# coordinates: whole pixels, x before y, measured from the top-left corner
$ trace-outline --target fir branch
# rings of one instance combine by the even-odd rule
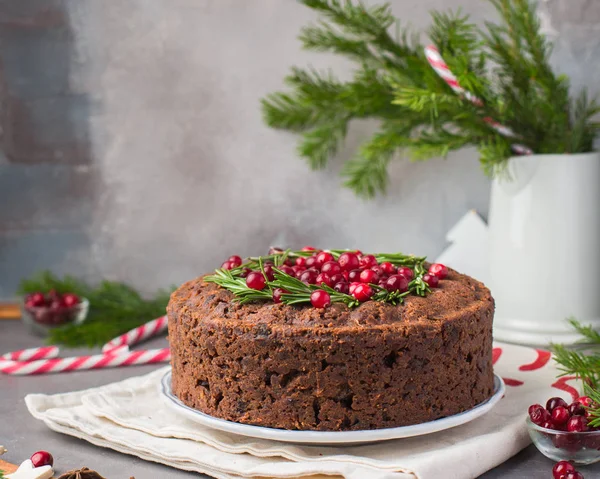
[[[359,155],[345,164],[341,175],[346,179],[344,185],[350,188],[359,196],[366,198],[373,198],[377,192],[385,192],[389,180],[388,173],[388,165],[399,147],[406,145],[406,130],[412,129],[411,125],[404,125],[400,122],[388,121],[383,124],[381,131],[374,134],[372,138],[361,147]],[[396,127],[400,123],[400,128]]]
[[[588,420],[588,424],[593,427],[600,427],[600,390],[593,388],[587,384],[584,384],[584,392],[586,396],[590,397],[594,404],[591,406],[586,408],[590,414],[590,418]]]
[[[570,349],[562,345],[552,344],[551,348],[554,354],[554,358],[557,363],[562,376],[567,375],[573,375],[579,378],[586,384],[592,388],[597,389],[600,387],[600,334],[590,326],[585,326],[578,322],[575,318],[572,317],[567,320],[573,328],[582,335],[582,342],[588,351],[583,351]],[[590,347],[594,352],[589,351]]]
[[[490,177],[495,177],[500,176],[505,173],[507,165],[507,159],[512,155],[510,143],[507,139],[499,137],[491,137],[486,141],[482,141],[479,146],[480,163],[485,174]]]
[[[584,384],[588,384],[594,388],[598,388],[600,384],[600,355],[596,354],[585,354],[581,352],[569,349],[561,345],[553,345],[552,350],[554,354],[554,359],[559,364],[558,368],[561,372],[560,376],[573,375],[582,380]]]
[[[571,98],[568,78],[552,71],[550,60],[551,46],[541,31],[533,0],[489,0],[499,13],[499,22],[486,22],[484,28],[478,28],[461,12],[433,12],[429,34],[462,87],[483,101],[476,105],[457,96],[429,65],[417,36],[413,35],[394,18],[388,4],[367,7],[358,1],[344,0],[301,0],[320,15],[319,22],[303,29],[300,36],[303,48],[342,55],[357,63],[356,74],[351,81],[341,82],[330,75],[308,70],[294,69],[286,81],[293,91],[272,94],[263,99],[263,112],[266,122],[273,127],[303,133],[298,150],[313,168],[321,168],[336,154],[351,121],[360,118],[381,119],[381,130],[365,143],[342,171],[347,186],[363,197],[372,198],[377,192],[385,192],[388,182],[387,170],[397,151],[409,148],[411,159],[428,159],[467,146],[479,148],[482,169],[490,176],[505,175],[513,140],[502,136],[482,119],[489,117],[518,133],[518,141],[537,153],[575,153],[591,151],[600,126],[593,118],[600,111],[595,99],[589,99],[585,91],[577,98]],[[387,122],[405,123],[406,128],[396,128],[397,138],[393,138]],[[397,31],[395,38],[388,32],[395,23]]]
[[[304,134],[297,148],[297,152],[301,157],[305,158],[312,169],[321,169],[325,167],[329,158],[336,154],[341,141],[345,138],[349,121],[349,116],[342,116],[324,124],[315,127]]]
[[[62,344],[73,347],[78,346],[86,346],[90,347],[102,345],[111,339],[154,318],[164,315],[170,295],[170,291],[158,291],[152,299],[145,299],[133,288],[123,283],[107,281],[101,282],[97,287],[93,287],[82,281],[70,276],[66,276],[62,279],[45,270],[32,278],[23,280],[20,285],[19,294],[29,294],[35,292],[45,293],[54,290],[60,293],[72,292],[89,300],[90,304],[87,320],[81,325],[71,325],[52,329],[47,342],[54,344]]]

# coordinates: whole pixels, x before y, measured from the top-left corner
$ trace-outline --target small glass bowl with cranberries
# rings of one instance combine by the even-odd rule
[[[50,329],[70,324],[81,324],[86,318],[89,307],[89,302],[86,298],[80,297],[73,293],[60,293],[55,291],[51,291],[47,293],[37,292],[29,294],[24,297],[21,305],[23,322],[27,325],[32,332],[41,336],[46,336]]]
[[[528,410],[527,425],[529,434],[533,442],[540,452],[547,457],[556,461],[570,461],[577,465],[587,465],[600,461],[600,429],[593,427],[588,423],[592,420],[588,407],[597,408],[588,396],[584,396],[570,404],[558,397],[549,398],[545,407],[539,404],[531,405]]]

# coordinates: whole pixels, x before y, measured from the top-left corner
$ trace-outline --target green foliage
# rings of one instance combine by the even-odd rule
[[[590,422],[594,426],[600,426],[600,334],[590,326],[585,326],[581,324],[574,318],[569,318],[568,321],[577,331],[582,336],[581,345],[583,349],[578,349],[568,348],[562,345],[552,345],[552,350],[554,357],[562,376],[569,375],[575,376],[583,381],[585,394],[594,400],[597,405],[591,409],[592,416],[596,418]]]
[[[550,65],[551,46],[541,33],[534,3],[529,0],[489,0],[499,13],[499,23],[487,23],[480,29],[462,12],[432,12],[432,24],[427,32],[463,88],[483,101],[477,105],[458,95],[436,74],[427,61],[419,37],[402,28],[391,12],[388,4],[370,7],[350,0],[300,0],[308,7],[319,13],[321,18],[317,23],[303,28],[299,37],[304,49],[342,55],[356,63],[353,79],[341,82],[330,72],[325,74],[309,69],[294,68],[285,81],[292,91],[271,93],[262,102],[264,120],[271,127],[293,131],[302,134],[297,151],[313,169],[323,168],[336,153],[344,139],[350,122],[355,119],[372,118],[380,121],[381,127],[359,150],[343,169],[344,184],[363,197],[370,198],[385,191],[389,181],[387,172],[389,164],[399,150],[407,149],[411,160],[422,160],[443,155],[466,146],[475,146],[478,150],[483,171],[490,176],[504,174],[511,152],[511,142],[518,142],[538,153],[574,153],[592,151],[594,138],[600,127],[592,118],[600,109],[595,99],[589,99],[585,91],[576,98],[571,97],[568,79],[554,73]],[[492,118],[518,133],[518,139],[504,138],[483,119]],[[389,34],[395,24],[396,35]]]
[[[150,299],[145,299],[133,288],[123,283],[108,281],[101,282],[97,287],[93,287],[80,280],[70,276],[59,278],[48,271],[44,271],[33,277],[22,281],[19,290],[19,294],[27,294],[39,291],[46,293],[52,290],[62,293],[72,292],[89,300],[90,306],[87,320],[82,324],[77,326],[73,325],[53,329],[49,337],[49,343],[58,343],[70,346],[80,346],[85,345],[90,347],[102,345],[111,339],[150,320],[165,314],[165,310],[171,292],[165,291],[159,291]]]

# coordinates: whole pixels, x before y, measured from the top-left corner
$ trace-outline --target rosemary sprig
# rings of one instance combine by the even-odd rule
[[[300,304],[310,304],[310,294],[316,290],[321,289],[329,294],[332,303],[342,303],[351,308],[357,306],[361,303],[351,295],[341,293],[326,285],[311,285],[304,283],[298,279],[285,273],[279,269],[287,259],[312,256],[314,251],[293,251],[288,249],[279,253],[263,256],[251,257],[239,267],[231,270],[217,269],[214,274],[205,277],[204,281],[216,284],[232,292],[235,296],[234,301],[243,304],[273,299],[273,290],[279,288],[285,291],[281,296],[281,302],[291,305]],[[391,292],[377,285],[370,285],[375,291],[371,299],[377,301],[383,301],[394,305],[401,304],[408,295],[426,296],[431,290],[422,277],[427,272],[424,265],[426,258],[397,253],[374,254],[378,262],[383,262],[387,261],[397,266],[403,266],[412,268],[415,276],[408,286],[408,292]],[[245,280],[241,275],[242,271],[247,268],[264,272],[264,265],[268,262],[273,263],[274,280],[266,282],[265,288],[259,291],[248,287]],[[337,260],[342,253],[353,250],[327,250]]]

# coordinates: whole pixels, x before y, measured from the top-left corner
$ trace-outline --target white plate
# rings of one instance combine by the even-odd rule
[[[493,408],[504,395],[505,387],[503,380],[498,376],[494,374],[494,393],[489,399],[469,410],[455,415],[420,424],[393,428],[370,430],[348,431],[306,431],[288,430],[264,427],[238,423],[213,417],[192,408],[182,403],[173,393],[171,387],[171,370],[164,375],[159,386],[161,395],[170,409],[204,426],[214,429],[243,436],[294,443],[329,445],[348,445],[368,443],[424,435],[448,429],[471,421],[483,415]]]

